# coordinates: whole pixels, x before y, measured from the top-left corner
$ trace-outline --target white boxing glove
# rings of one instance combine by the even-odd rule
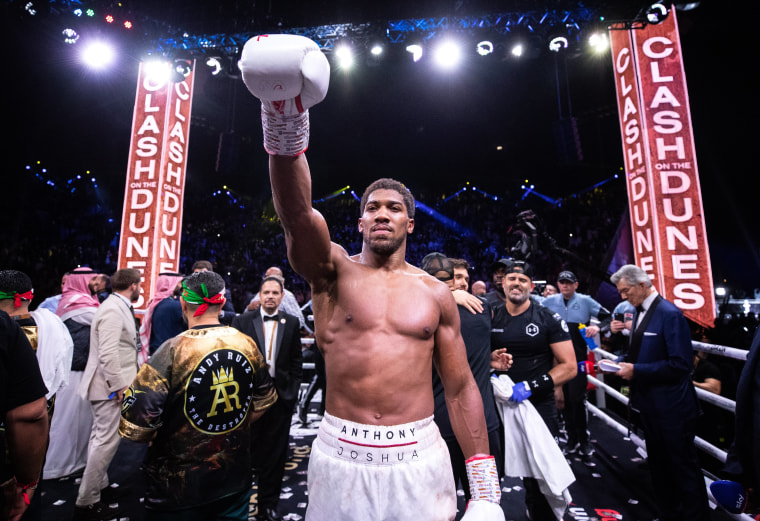
[[[262,122],[264,133],[264,145],[268,154],[294,156],[303,153],[308,146],[309,134],[308,109],[323,100],[327,92],[330,72],[329,62],[316,43],[306,37],[295,35],[273,34],[253,37],[244,46],[239,64],[244,82],[249,91],[262,101]]]
[[[469,484],[471,500],[469,501],[462,521],[500,521],[506,519],[500,504],[501,494],[499,479],[494,456],[476,455],[466,460],[465,464]]]

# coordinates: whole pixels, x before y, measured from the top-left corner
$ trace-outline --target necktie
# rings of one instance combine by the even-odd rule
[[[634,330],[638,329],[638,328],[643,321],[643,316],[646,310],[645,309],[642,305],[638,305],[636,308],[637,313],[636,316],[636,321],[635,325]]]

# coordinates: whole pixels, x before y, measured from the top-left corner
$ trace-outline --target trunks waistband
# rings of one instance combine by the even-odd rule
[[[440,434],[432,416],[415,422],[391,426],[382,426],[361,424],[339,418],[325,413],[318,430],[318,439],[323,448],[330,456],[364,465],[387,465],[420,461],[425,455],[426,449],[435,446],[440,439]]]

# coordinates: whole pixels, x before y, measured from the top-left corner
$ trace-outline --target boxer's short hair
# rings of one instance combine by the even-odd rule
[[[415,201],[413,196],[409,190],[400,182],[390,178],[382,178],[375,181],[368,186],[362,196],[360,204],[360,215],[364,213],[368,198],[373,192],[379,189],[386,189],[396,191],[401,195],[407,210],[407,214],[409,218],[414,218],[415,210]]]

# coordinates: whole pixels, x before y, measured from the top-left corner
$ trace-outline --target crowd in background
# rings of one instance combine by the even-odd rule
[[[499,258],[527,254],[537,271],[536,279],[551,283],[562,269],[570,269],[577,274],[582,292],[592,295],[611,309],[615,304],[597,292],[609,273],[608,267],[618,241],[618,235],[628,224],[626,191],[623,183],[616,179],[597,188],[551,203],[534,194],[506,194],[496,197],[468,189],[451,198],[439,192],[423,191],[414,194],[420,204],[417,209],[415,229],[407,244],[407,261],[417,266],[426,254],[435,251],[468,260],[472,267],[470,280],[486,280],[490,290],[489,266]],[[195,260],[205,259],[212,262],[216,271],[224,276],[230,290],[235,311],[241,312],[258,290],[261,275],[269,266],[282,266],[288,286],[302,306],[311,298],[308,284],[291,270],[287,260],[284,237],[267,190],[252,198],[220,191],[210,195],[189,189],[185,196],[180,254],[180,271],[187,274]],[[91,189],[53,194],[55,205],[44,204],[26,208],[17,226],[6,230],[10,237],[0,245],[0,258],[4,267],[24,270],[32,277],[35,287],[35,306],[45,298],[60,293],[61,276],[80,264],[109,275],[117,269],[121,205],[108,204],[100,193]],[[361,237],[357,229],[360,201],[347,192],[325,200],[315,201],[315,206],[326,218],[333,241],[341,245],[351,254],[359,253]],[[743,348],[748,347],[759,319],[754,313],[720,313],[715,329],[705,331],[709,342]]]
[[[407,241],[407,261],[418,267],[426,254],[438,251],[448,256],[465,259],[471,264],[470,281],[484,281],[491,290],[490,267],[502,257],[527,257],[536,270],[537,293],[542,291],[543,282],[556,285],[557,274],[570,269],[579,277],[579,292],[591,295],[610,310],[620,301],[615,292],[600,291],[609,279],[609,264],[628,223],[626,191],[622,182],[613,181],[595,189],[552,203],[531,194],[495,197],[468,189],[454,196],[431,192],[414,193],[418,201],[414,231]],[[215,271],[225,278],[235,312],[242,313],[258,291],[263,273],[271,266],[281,266],[287,286],[302,307],[310,301],[309,285],[289,267],[283,232],[273,207],[269,191],[252,198],[220,191],[210,195],[188,191],[185,199],[180,254],[180,272],[189,274],[196,260],[210,260]],[[16,227],[6,228],[8,239],[0,244],[0,267],[21,270],[30,275],[36,290],[32,310],[46,298],[60,293],[61,275],[82,264],[109,275],[117,270],[121,218],[117,207],[85,192],[57,197],[55,205],[42,204],[24,209]],[[359,202],[353,193],[346,192],[313,204],[326,218],[332,239],[353,255],[361,251],[361,236],[357,228]],[[721,310],[714,328],[705,329],[693,325],[693,339],[747,350],[760,320],[758,314]],[[732,416],[706,403],[707,424],[699,425],[699,435],[725,450],[733,439]],[[743,363],[726,358],[710,357],[723,384],[721,395],[735,400],[737,380]]]

